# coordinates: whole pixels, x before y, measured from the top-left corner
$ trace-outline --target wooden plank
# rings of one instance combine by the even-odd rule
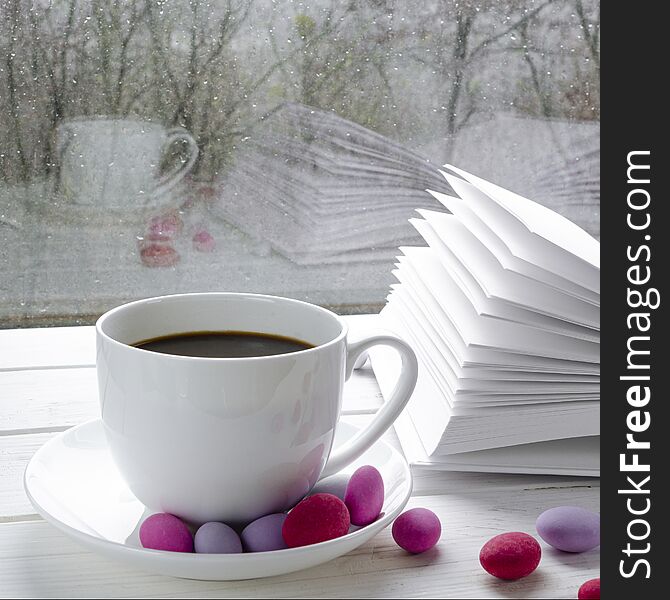
[[[598,497],[593,489],[543,489],[501,496],[494,491],[486,495],[455,494],[416,498],[410,500],[410,507],[423,506],[435,511],[441,518],[443,529],[441,541],[436,548],[422,555],[412,556],[399,549],[392,540],[389,529],[382,532],[366,545],[347,555],[315,568],[273,578],[239,582],[208,582],[177,579],[154,575],[120,565],[79,547],[45,522],[0,523],[0,579],[4,597],[293,597],[425,597],[574,598],[581,583],[599,575],[600,554],[598,549],[582,554],[568,554],[555,551],[544,544],[542,563],[533,575],[515,582],[504,582],[487,575],[478,564],[478,553],[481,545],[492,536],[505,531],[518,530],[533,534],[536,515],[549,506],[570,503],[598,510]]]
[[[503,494],[519,494],[527,490],[558,489],[590,489],[598,494],[599,479],[501,474],[442,472],[423,470],[414,470],[414,496],[441,495],[447,491],[452,494],[488,494],[494,491]],[[0,518],[0,522],[31,519],[35,519],[35,512],[24,493],[23,486],[23,472],[35,451],[57,433],[35,433],[22,435],[0,436]],[[367,415],[346,415],[345,420],[358,428],[363,427],[371,417]],[[385,441],[398,448],[398,442],[394,432],[390,430],[384,437]]]
[[[18,435],[0,437],[0,521],[19,520],[26,518],[34,518],[35,511],[27,498],[23,489],[23,474],[28,463],[35,451],[55,434],[51,433],[38,433],[40,434]]]
[[[95,367],[82,368],[8,371],[0,372],[0,435],[4,435],[43,431],[57,431],[81,423],[99,416],[97,381]]]
[[[59,368],[77,366],[91,366],[95,364],[95,334],[94,327],[56,327],[54,328],[17,329],[0,330],[0,371],[34,368],[40,369],[47,368]]]

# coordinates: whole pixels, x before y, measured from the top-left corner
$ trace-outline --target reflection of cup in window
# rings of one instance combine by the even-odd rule
[[[66,120],[58,127],[57,138],[60,160],[60,178],[61,188],[68,200],[75,204],[114,210],[124,210],[160,206],[169,202],[169,191],[192,169],[198,154],[197,144],[190,134],[182,128],[167,129],[159,124],[146,121],[104,118]],[[165,173],[161,173],[160,167],[163,154],[174,141],[185,141],[188,145],[188,158]]]

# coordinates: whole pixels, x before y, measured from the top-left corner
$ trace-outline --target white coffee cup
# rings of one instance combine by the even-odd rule
[[[192,136],[183,128],[166,129],[161,124],[140,120],[98,117],[70,119],[60,124],[57,130],[57,144],[60,160],[60,180],[62,191],[67,199],[75,205],[96,207],[119,212],[159,206],[170,201],[168,193],[194,166],[198,153],[198,147]],[[164,152],[172,143],[181,139],[188,144],[188,157],[186,161],[177,165],[168,173],[160,175],[160,163]]]
[[[134,495],[150,509],[172,513],[194,524],[215,520],[239,525],[269,513],[285,510],[304,496],[320,477],[335,473],[360,456],[386,431],[406,405],[417,379],[417,361],[409,345],[391,333],[381,333],[353,342],[347,339],[347,324],[331,311],[308,303],[280,297],[240,293],[192,293],[152,298],[125,304],[104,314],[96,323],[98,377],[102,418],[113,458]],[[362,432],[332,455],[331,448],[340,412],[344,382],[351,375],[356,359],[377,343],[392,346],[402,355],[402,367],[394,393]],[[287,354],[242,358],[208,358],[167,355],[132,346],[141,341],[171,334],[199,331],[244,331],[278,335],[303,340],[315,347]]]

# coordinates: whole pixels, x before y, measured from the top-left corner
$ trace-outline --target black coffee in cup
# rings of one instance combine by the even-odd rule
[[[291,353],[312,348],[312,345],[300,340],[281,336],[254,332],[238,331],[197,331],[169,335],[141,341],[133,344],[137,348],[165,354],[193,357],[224,358],[259,357]]]

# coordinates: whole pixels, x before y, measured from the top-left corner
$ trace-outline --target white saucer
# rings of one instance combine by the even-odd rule
[[[279,575],[315,566],[340,556],[363,544],[392,522],[403,510],[411,494],[412,482],[409,466],[403,457],[385,442],[378,442],[359,459],[341,473],[352,473],[359,465],[372,464],[381,472],[385,485],[385,498],[382,515],[377,521],[340,538],[305,547],[269,552],[242,554],[186,554],[142,549],[138,539],[139,525],[149,513],[127,488],[114,464],[108,451],[101,421],[95,420],[65,431],[48,442],[35,453],[25,472],[24,483],[28,497],[40,515],[67,535],[89,548],[111,558],[155,573],[185,578],[211,580],[238,580]],[[356,434],[358,429],[346,423],[339,423],[336,435],[335,447]]]

